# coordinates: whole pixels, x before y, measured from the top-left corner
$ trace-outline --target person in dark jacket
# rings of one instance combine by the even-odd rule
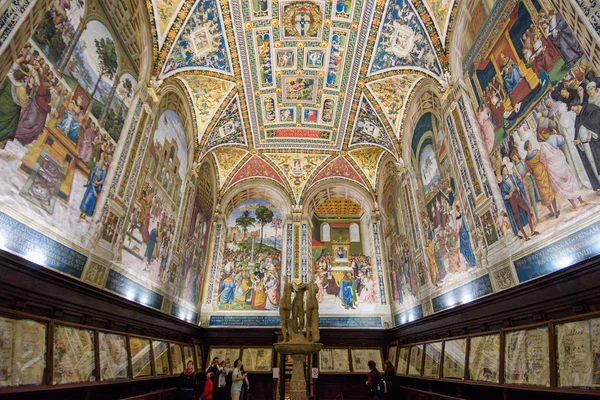
[[[194,364],[192,360],[188,361],[186,370],[180,375],[178,382],[179,398],[182,400],[196,400],[197,375],[194,371]]]
[[[384,368],[385,380],[387,387],[388,398],[391,399],[392,397],[391,392],[392,386],[396,376],[395,368],[394,367],[390,360],[386,360],[384,363]]]

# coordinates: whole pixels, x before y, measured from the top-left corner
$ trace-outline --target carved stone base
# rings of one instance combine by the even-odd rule
[[[307,383],[305,373],[305,360],[307,355],[316,354],[322,349],[323,344],[319,343],[278,343],[274,345],[277,352],[283,355],[291,355],[293,362],[293,366],[290,389],[290,400],[309,400],[309,394],[307,388]]]

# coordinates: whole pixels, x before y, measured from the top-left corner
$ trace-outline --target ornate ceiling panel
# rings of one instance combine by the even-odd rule
[[[390,0],[388,2],[382,25],[378,33],[377,43],[370,62],[369,75],[372,75],[393,70],[414,68],[433,75],[441,75],[441,69],[435,49],[422,21],[411,2],[407,0]]]
[[[318,205],[315,209],[315,213],[321,217],[325,216],[348,217],[359,217],[362,213],[362,209],[360,205],[356,203],[351,200],[343,198],[332,198],[324,201]]]
[[[212,77],[195,74],[184,74],[177,78],[184,83],[190,94],[194,105],[197,118],[199,143],[209,123],[214,116],[223,101],[234,86],[234,83]]]
[[[320,170],[312,182],[313,184],[325,179],[334,178],[339,178],[348,179],[356,182],[367,188],[368,186],[360,175],[352,165],[343,157],[339,156],[332,161]]]
[[[288,188],[285,182],[278,172],[266,161],[257,155],[253,155],[249,160],[247,160],[235,175],[228,185],[230,187],[239,182],[251,178],[264,178],[273,180],[279,183],[284,187]]]
[[[276,153],[267,155],[281,170],[288,180],[294,196],[297,201],[300,199],[304,186],[313,173],[329,156],[324,154],[285,153]]]
[[[367,148],[363,148],[351,151],[349,154],[354,160],[362,170],[365,174],[372,188],[375,189],[376,185],[377,170],[379,162],[385,152],[379,148],[373,147],[369,147]]]
[[[157,27],[158,45],[161,48],[169,31],[169,27],[171,26],[175,19],[184,2],[185,1],[161,0],[155,0],[153,4],[153,8],[156,26]]]
[[[434,19],[433,20],[441,36],[442,40],[446,37],[448,25],[453,3],[454,4],[455,0],[423,0],[423,2],[427,7],[429,12],[433,15]]]
[[[356,119],[350,143],[351,147],[358,145],[362,145],[366,144],[379,146],[393,153],[395,152],[395,147],[391,138],[386,128],[368,100],[363,96],[359,105],[358,115]]]
[[[241,162],[248,153],[248,151],[242,149],[230,147],[221,147],[216,149],[212,153],[216,161],[220,188],[223,188],[228,178],[232,173],[237,165]]]
[[[219,3],[215,0],[199,0],[196,5],[188,15],[180,30],[167,58],[162,73],[165,77],[177,71],[196,69],[208,70],[232,75],[231,62],[227,40]]]
[[[374,7],[374,0],[344,1],[335,2],[320,0],[305,1],[283,0],[278,2],[262,1],[253,1],[238,9],[235,5],[239,2],[235,0],[231,2],[233,24],[237,35],[237,43],[247,99],[254,146],[258,148],[292,148],[339,149],[343,141],[338,132],[344,132],[339,127],[346,123],[352,97],[347,95],[354,90]]]
[[[406,101],[411,91],[423,77],[421,74],[409,73],[394,76],[367,84],[368,89],[371,91],[383,110],[394,131],[396,138],[400,137],[401,126],[406,106]]]
[[[229,144],[248,146],[247,145],[244,126],[241,116],[239,99],[236,95],[229,103],[210,132],[204,145],[204,151],[208,152],[213,148]]]

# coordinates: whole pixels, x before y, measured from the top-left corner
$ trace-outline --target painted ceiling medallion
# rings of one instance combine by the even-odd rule
[[[301,2],[299,3],[294,3],[283,6],[282,24],[285,38],[292,39],[299,39],[314,40],[320,36],[323,22],[322,9],[320,5],[312,2]]]

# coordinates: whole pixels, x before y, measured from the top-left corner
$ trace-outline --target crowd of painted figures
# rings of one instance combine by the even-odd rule
[[[4,149],[8,142],[30,149],[46,128],[58,135],[63,135],[71,141],[75,149],[77,157],[86,165],[89,170],[85,193],[81,201],[78,222],[94,215],[98,198],[103,188],[105,178],[116,146],[110,137],[89,113],[87,94],[70,89],[65,82],[56,77],[51,65],[29,42],[19,53],[0,89],[0,148]]]
[[[254,256],[255,263],[251,258],[250,253],[241,249],[226,248],[224,252],[224,259],[228,261],[224,265],[220,282],[219,304],[223,309],[234,310],[250,309],[255,310],[275,310],[279,307],[280,299],[280,268],[281,264],[279,252],[273,251],[271,247],[264,246],[262,251],[257,252]]]
[[[157,188],[150,183],[146,182],[143,187],[139,199],[139,204],[136,204],[131,214],[129,228],[127,235],[127,243],[129,248],[136,248],[136,242],[140,240],[133,233],[139,232],[142,243],[146,245],[144,254],[145,264],[144,271],[148,271],[153,264],[158,263],[160,266],[158,270],[158,277],[162,283],[164,279],[169,257],[170,247],[174,232],[176,223],[175,218],[159,194]]]
[[[492,155],[492,162],[495,168],[497,182],[500,187],[506,210],[500,214],[496,225],[505,237],[518,236],[525,241],[538,234],[537,225],[548,219],[558,219],[561,214],[559,199],[567,200],[571,210],[576,211],[596,200],[592,197],[586,197],[586,193],[594,192],[600,195],[600,140],[596,132],[600,132],[600,94],[597,89],[598,82],[597,73],[588,61],[584,59],[570,68],[563,80],[556,85],[545,99],[533,110],[534,124],[523,124],[511,134],[503,144],[499,152]],[[547,208],[549,214],[543,215],[542,207]]]
[[[376,280],[371,263],[371,258],[364,255],[350,255],[349,260],[350,268],[346,268],[343,272],[343,277],[338,282],[334,276],[334,272],[337,267],[334,262],[334,256],[325,254],[319,260],[314,262],[314,274],[316,278],[316,283],[318,287],[317,299],[321,304],[326,296],[332,296],[340,299],[345,309],[355,309],[360,304],[373,304],[377,302],[376,284]]]

